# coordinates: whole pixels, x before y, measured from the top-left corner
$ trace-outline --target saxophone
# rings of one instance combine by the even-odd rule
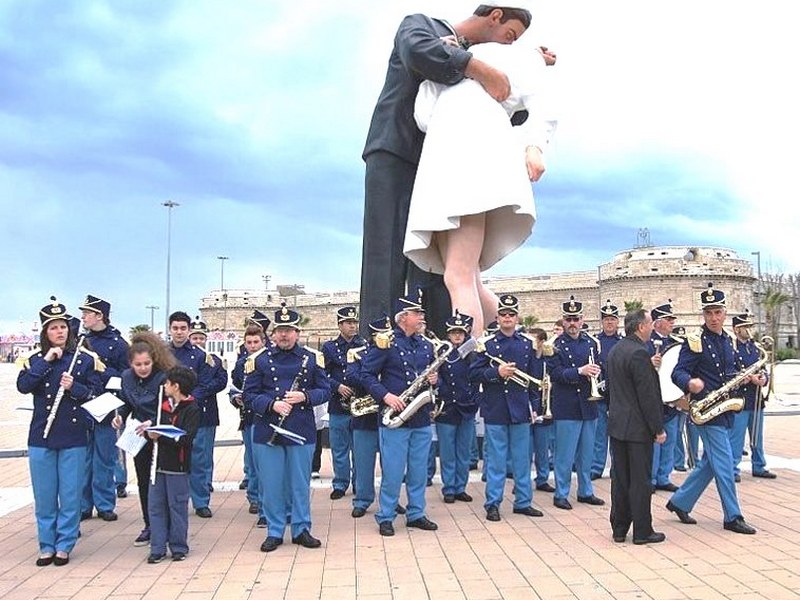
[[[768,361],[767,353],[762,346],[756,345],[759,352],[759,359],[754,363],[740,372],[732,379],[724,384],[720,388],[709,393],[705,398],[691,402],[689,412],[692,422],[698,425],[704,424],[723,413],[730,411],[741,411],[745,402],[743,398],[730,396],[734,390],[746,382],[749,377],[760,371]]]

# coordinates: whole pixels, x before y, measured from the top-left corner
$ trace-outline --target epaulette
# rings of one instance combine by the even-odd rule
[[[244,374],[247,375],[251,374],[255,369],[256,358],[268,348],[264,347],[255,352],[249,355],[244,362],[243,371]]]
[[[351,348],[347,351],[346,360],[348,364],[352,364],[357,360],[361,360],[361,353],[367,349],[366,345],[358,347]]]
[[[697,353],[702,353],[702,331],[703,330],[699,329],[687,335],[686,341],[691,351]]]
[[[19,355],[15,361],[15,364],[18,368],[23,369],[30,369],[30,359],[35,355],[40,353],[40,350],[33,350],[25,355]]]
[[[683,337],[677,335],[671,334],[670,334],[669,338],[673,340],[679,344],[681,344],[686,341]]]
[[[218,358],[223,369],[227,371],[227,360],[223,357],[217,353],[211,352],[206,351],[206,355],[212,357],[212,363],[214,358]]]
[[[209,352],[204,351],[205,355],[205,362],[209,367],[213,367],[216,366],[213,355]]]
[[[312,353],[315,357],[318,368],[325,369],[325,361],[323,353],[318,350],[312,348],[305,345],[304,349]]]
[[[730,338],[733,348],[734,352],[738,352],[738,338],[733,334],[727,331],[728,330],[723,330],[726,335]]]
[[[85,348],[86,347],[82,347],[77,350],[89,355],[93,358],[94,362],[94,370],[99,373],[105,372],[106,366],[101,359],[98,354]]]

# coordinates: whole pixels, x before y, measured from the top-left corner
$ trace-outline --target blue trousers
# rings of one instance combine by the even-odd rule
[[[248,502],[259,502],[259,476],[254,464],[252,435],[253,433],[253,424],[245,426],[241,433],[244,445],[244,473],[247,481],[246,496]]]
[[[436,423],[438,439],[441,475],[443,484],[442,489],[443,495],[455,495],[465,492],[468,481],[470,460],[470,448],[475,428],[473,418],[465,418],[458,425],[443,423]]]
[[[150,484],[148,494],[148,507],[151,537],[150,542],[151,554],[165,554],[168,546],[172,553],[188,553],[188,520],[189,478],[185,473],[173,474],[157,472],[155,484]]]
[[[761,473],[767,470],[763,446],[763,425],[764,415],[763,411],[759,411],[758,436],[756,440],[752,439],[755,422],[755,411],[749,410],[744,410],[735,415],[733,427],[730,431],[731,437],[731,444],[734,466],[734,473],[738,475],[740,471],[739,465],[742,457],[745,441],[745,435],[749,432],[751,439],[750,448],[753,474]]]
[[[724,521],[728,522],[742,516],[734,483],[734,465],[729,432],[726,428],[714,425],[705,425],[697,428],[704,447],[703,457],[678,490],[673,494],[671,501],[677,507],[687,512],[691,511],[710,482],[714,479],[722,504]]]
[[[596,421],[594,449],[591,470],[591,474],[603,475],[608,455],[609,441],[607,432],[608,418],[608,403],[605,401],[597,401],[598,417]]]
[[[699,461],[699,434],[697,426],[692,423],[687,414],[682,412],[678,416],[678,429],[674,454],[675,468],[685,468],[687,465],[687,455],[685,447],[683,432],[685,427],[691,448],[691,454],[694,458],[695,466]]]
[[[192,444],[192,451],[189,481],[192,503],[195,509],[210,507],[210,489],[213,477],[213,452],[216,430],[216,426],[199,428]]]
[[[428,457],[427,473],[427,477],[428,481],[432,480],[432,479],[436,473],[436,459],[439,454],[439,443],[438,439],[432,439],[430,446]],[[433,429],[432,431],[432,438],[433,436]]]
[[[487,464],[486,498],[484,507],[488,509],[492,506],[499,507],[502,502],[509,458],[514,481],[514,508],[526,508],[532,505],[532,493],[530,452],[530,423],[502,425],[486,423],[485,428],[486,460]]]
[[[299,536],[305,530],[311,531],[310,491],[311,467],[315,444],[292,445],[288,446],[253,443],[253,452],[260,480],[261,499],[268,525],[268,537],[283,538],[286,527],[288,511],[292,538]]]
[[[352,431],[351,424],[351,417],[346,414],[329,414],[329,439],[333,468],[333,474],[332,489],[346,491],[350,484],[355,481],[355,475],[351,470]]]
[[[651,481],[652,485],[665,485],[671,482],[669,478],[673,470],[675,461],[675,450],[677,438],[679,434],[679,419],[677,416],[664,422],[664,430],[667,435],[666,441],[662,444],[653,443],[653,455]]]
[[[399,502],[401,485],[405,476],[406,493],[408,501],[407,510],[407,521],[413,521],[425,516],[426,501],[425,494],[427,475],[427,464],[432,436],[430,427],[413,428],[403,427],[392,429],[380,426],[379,435],[382,473],[379,497],[379,509],[375,516],[378,523],[394,520]]]
[[[362,508],[366,510],[375,500],[375,467],[379,444],[377,430],[353,430],[353,454],[355,478],[354,494],[352,504],[354,508]]]
[[[594,420],[556,420],[554,424],[555,430],[555,449],[554,470],[556,490],[554,494],[555,498],[565,499],[570,493],[573,463],[576,467],[578,487],[577,496],[584,497],[593,495],[593,488],[590,476],[590,472],[594,446],[594,438],[596,425]]]
[[[28,447],[29,467],[33,490],[40,553],[71,552],[78,540],[81,506],[81,495],[85,474],[87,447],[79,447],[56,450],[39,447]]]
[[[86,463],[81,508],[82,513],[90,513],[95,506],[98,511],[114,511],[116,503],[116,496],[114,480],[114,472],[117,459],[117,452],[116,443],[117,437],[116,430],[109,425],[96,424],[94,428],[89,435],[89,442],[85,458]]]
[[[552,445],[552,441],[554,428],[552,425],[542,425],[538,424],[531,426],[531,448],[532,456],[530,461],[534,463],[536,472],[535,485],[539,486],[547,483],[551,469],[551,461],[550,450]]]

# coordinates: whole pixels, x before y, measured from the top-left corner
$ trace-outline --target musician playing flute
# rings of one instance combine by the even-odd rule
[[[289,510],[292,543],[308,548],[319,548],[322,542],[311,535],[310,488],[312,459],[316,443],[316,431],[313,408],[330,401],[330,387],[328,378],[314,353],[298,345],[301,315],[283,305],[274,316],[273,343],[260,352],[249,357],[244,369],[246,374],[243,391],[244,403],[252,407],[257,416],[254,420],[252,451],[259,482],[259,496],[267,521],[267,536],[261,547],[262,552],[272,552],[282,544]],[[276,426],[289,433],[280,433],[272,426]]]
[[[393,536],[395,532],[393,524],[397,509],[401,487],[404,477],[408,501],[406,527],[435,531],[439,527],[427,518],[425,495],[428,457],[432,440],[430,406],[423,406],[398,428],[387,428],[381,419],[379,426],[379,440],[382,474],[379,498],[379,509],[376,515],[380,536]],[[388,407],[399,415],[407,406],[400,396],[434,361],[433,344],[418,333],[425,318],[421,289],[416,292],[398,299],[395,305],[394,343],[388,348],[371,347],[362,360],[361,378],[363,385],[380,406],[379,417]],[[439,379],[434,372],[427,375],[428,383],[435,386]]]
[[[86,466],[88,416],[81,406],[101,384],[100,375],[104,367],[101,361],[88,352],[78,349],[75,334],[69,329],[66,307],[51,296],[51,303],[44,306],[39,312],[42,328],[39,351],[22,360],[22,369],[17,380],[17,390],[23,394],[33,394],[33,414],[29,430],[28,443],[29,466],[33,490],[39,547],[37,566],[66,565],[79,536],[81,498]]]
[[[724,529],[743,534],[755,534],[757,530],[745,522],[738,500],[734,479],[734,460],[729,437],[735,415],[728,409],[703,424],[697,424],[704,451],[701,459],[688,477],[666,505],[667,509],[675,513],[683,524],[696,524],[696,520],[689,514],[710,482],[714,480],[722,503]],[[685,392],[691,393],[693,403],[701,400],[724,385],[728,381],[736,377],[739,367],[732,339],[723,329],[726,313],[726,294],[709,284],[709,288],[700,294],[704,324],[699,334],[690,335],[681,349],[677,364],[672,373],[672,382]]]

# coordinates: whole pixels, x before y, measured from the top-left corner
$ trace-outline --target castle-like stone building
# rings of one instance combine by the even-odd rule
[[[619,252],[609,262],[599,265],[596,270],[554,274],[490,278],[485,281],[495,293],[513,293],[520,299],[522,317],[531,316],[543,327],[549,329],[560,316],[561,304],[572,295],[584,303],[585,319],[592,330],[599,330],[599,308],[609,299],[623,311],[626,302],[641,301],[643,307],[648,309],[671,300],[678,319],[676,324],[692,327],[701,324],[700,293],[710,282],[727,293],[729,314],[749,309],[759,319],[754,295],[757,280],[750,262],[741,258],[732,249],[704,246],[645,246]],[[282,301],[299,311],[306,320],[302,340],[315,346],[338,334],[335,312],[339,307],[358,304],[358,291],[300,294],[297,287],[279,288],[275,290],[217,290],[201,300],[200,312],[211,330],[220,330],[210,337],[211,350],[226,351],[241,333],[246,319],[256,308],[269,314],[279,308]],[[225,348],[214,347],[215,339],[225,343]],[[373,315],[364,315],[368,318],[378,318]]]

